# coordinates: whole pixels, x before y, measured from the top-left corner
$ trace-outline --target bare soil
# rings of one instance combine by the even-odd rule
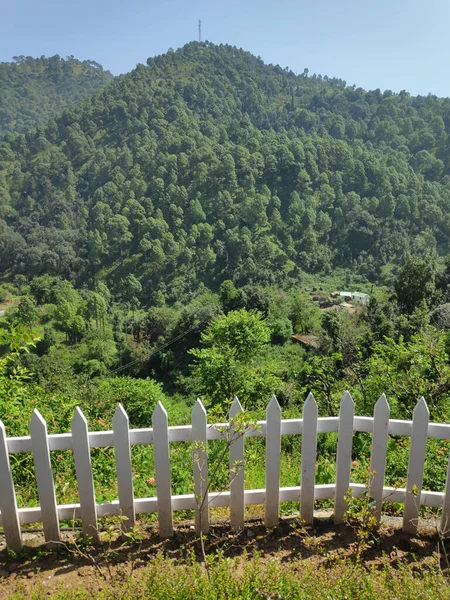
[[[12,298],[14,299],[9,299],[8,302],[0,302],[0,313],[5,313],[8,309],[17,307],[19,303],[19,298]]]
[[[69,543],[75,532],[63,532],[63,539],[67,542],[53,549],[48,548],[41,532],[24,533],[25,549],[19,556],[13,556],[6,551],[4,540],[0,534],[0,592],[0,599],[5,599],[15,592],[26,598],[41,588],[43,594],[49,595],[63,588],[82,588],[93,594],[107,588],[111,581],[120,580],[132,575],[138,578],[143,569],[159,552],[181,563],[193,552],[198,560],[202,561],[200,545],[192,524],[187,523],[176,526],[174,537],[168,540],[160,540],[156,528],[145,528],[143,540],[137,543],[123,545],[123,541],[105,542],[94,548],[77,548]],[[206,553],[213,553],[219,549],[223,551],[225,556],[236,557],[246,551],[250,556],[257,551],[267,560],[277,554],[283,562],[295,559],[309,560],[320,555],[320,561],[331,561],[337,558],[354,557],[357,551],[358,541],[354,530],[349,525],[335,526],[329,516],[323,514],[314,521],[314,527],[303,527],[294,519],[282,519],[277,529],[267,530],[259,519],[248,523],[246,528],[238,533],[231,533],[228,524],[220,523],[213,525],[206,542]],[[419,568],[440,560],[443,571],[448,569],[447,559],[434,522],[430,521],[420,527],[417,534],[409,535],[401,532],[401,520],[396,518],[385,519],[362,555],[362,559],[367,566],[383,567],[387,560],[394,565],[401,560]]]

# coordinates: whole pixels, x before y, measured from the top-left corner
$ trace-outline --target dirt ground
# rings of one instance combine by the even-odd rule
[[[139,577],[139,572],[160,552],[181,562],[193,550],[197,558],[201,560],[200,546],[192,524],[186,523],[175,527],[174,538],[161,541],[155,528],[143,529],[143,540],[125,545],[121,540],[105,542],[95,548],[76,547],[70,541],[79,532],[63,532],[63,538],[66,543],[53,549],[47,547],[41,532],[28,532],[24,534],[25,549],[18,557],[6,551],[4,540],[0,534],[0,599],[5,599],[14,593],[19,592],[25,599],[40,588],[46,596],[62,588],[83,588],[93,594],[106,587],[111,581],[129,576]],[[357,549],[357,537],[354,530],[348,525],[335,527],[329,515],[323,514],[315,519],[313,528],[305,528],[294,519],[283,519],[277,528],[268,531],[260,520],[250,521],[242,532],[231,534],[228,524],[218,523],[212,526],[206,544],[207,554],[221,549],[226,556],[240,556],[245,549],[250,554],[255,551],[261,552],[263,557],[268,559],[276,554],[286,561],[294,558],[307,560],[319,556],[325,561],[338,557],[354,556]],[[393,564],[401,559],[419,567],[436,561],[439,554],[443,570],[448,568],[434,521],[429,521],[420,527],[417,535],[407,535],[401,531],[401,519],[391,518],[383,521],[381,526],[374,536],[371,545],[363,552],[363,561],[369,566],[386,561],[386,555]]]

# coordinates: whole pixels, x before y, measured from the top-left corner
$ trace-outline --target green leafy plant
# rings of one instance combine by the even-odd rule
[[[209,498],[209,491],[215,488],[220,481],[221,477],[221,472],[228,464],[227,458],[231,447],[251,429],[258,430],[259,426],[255,421],[249,420],[244,412],[241,412],[232,417],[228,414],[228,424],[212,426],[221,434],[222,443],[216,447],[216,452],[208,458],[208,482],[200,494],[195,494],[196,502],[199,515],[199,538],[205,567],[209,573],[209,564],[206,553],[203,526],[203,514],[207,510],[210,503]],[[205,481],[204,474],[206,466],[206,462],[204,457],[208,456],[208,448],[207,444],[200,442],[195,442],[192,446],[194,461],[194,467],[198,472],[201,481]],[[244,467],[243,461],[235,461],[230,471],[229,486],[234,480]],[[216,416],[220,411],[211,411],[210,415]],[[231,403],[229,405],[231,409]]]
[[[345,497],[347,504],[347,510],[344,516],[345,522],[353,528],[356,536],[355,558],[359,562],[364,551],[374,543],[374,533],[378,527],[378,521],[374,513],[376,507],[376,503],[371,494],[371,488],[375,472],[370,472],[368,482],[360,497],[355,497],[350,487]]]

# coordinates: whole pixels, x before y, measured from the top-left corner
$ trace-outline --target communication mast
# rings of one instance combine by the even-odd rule
[[[199,43],[201,43],[202,39],[201,38],[201,20],[199,20],[198,23],[199,41],[198,39]]]

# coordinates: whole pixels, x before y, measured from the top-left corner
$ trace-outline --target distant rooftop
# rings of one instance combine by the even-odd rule
[[[290,337],[294,340],[304,345],[309,346],[316,348],[319,348],[320,344],[319,338],[318,337],[311,334],[294,334]]]
[[[359,298],[365,298],[369,297],[369,294],[361,292],[339,291],[339,295],[342,297]],[[334,292],[335,295],[338,292]]]

